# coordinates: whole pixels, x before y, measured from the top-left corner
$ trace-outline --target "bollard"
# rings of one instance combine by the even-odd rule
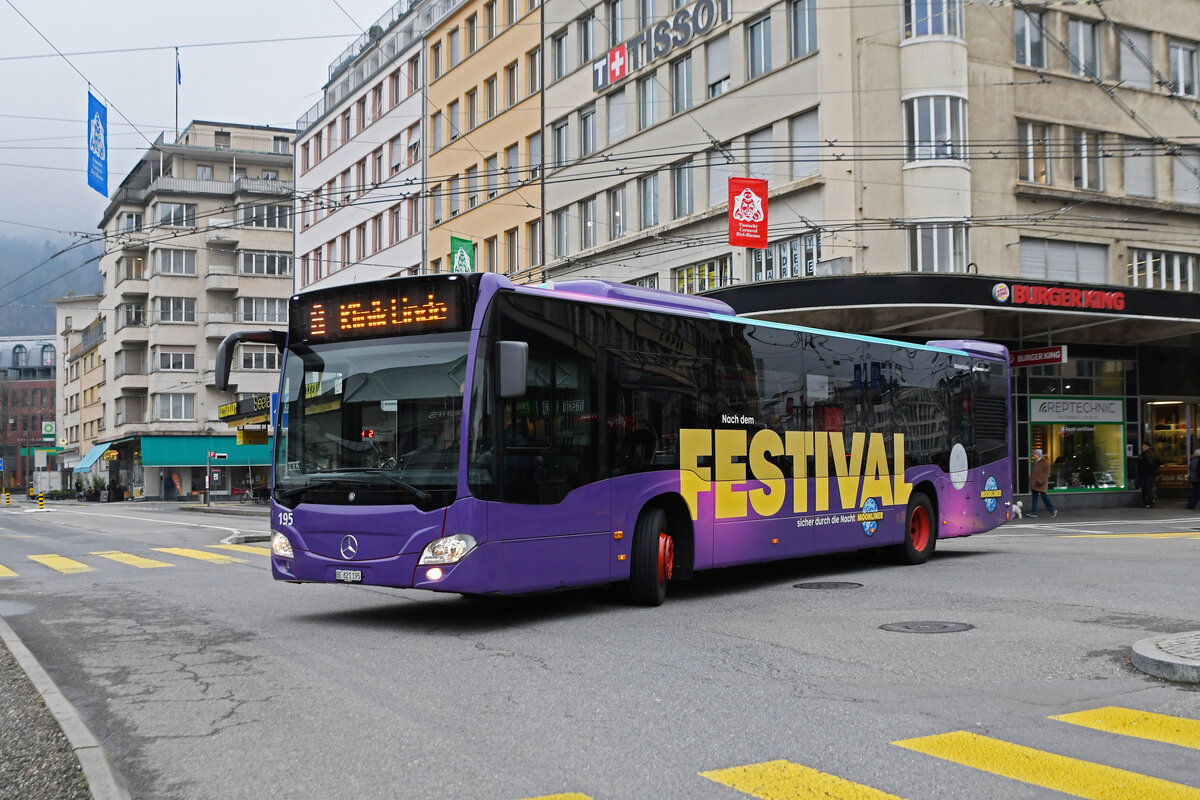
[[[38,506],[39,510],[44,510],[44,493],[39,491],[38,496]]]
[[[6,490],[4,493],[4,502],[6,507],[11,505],[9,492]]]

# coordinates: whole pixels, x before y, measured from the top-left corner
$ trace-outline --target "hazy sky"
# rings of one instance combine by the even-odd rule
[[[172,142],[175,129],[175,47],[179,47],[182,76],[178,116],[180,129],[193,119],[290,127],[318,100],[331,63],[363,28],[369,28],[395,0],[210,0],[194,3],[130,0],[103,2],[72,0],[0,0],[0,236],[40,239],[51,230],[95,232],[107,200],[87,185],[86,115],[88,85],[108,103],[109,188],[110,194],[161,131]],[[22,13],[54,45],[49,44],[22,18]],[[244,44],[239,42],[270,39],[293,40]],[[54,53],[56,47],[71,63]]]

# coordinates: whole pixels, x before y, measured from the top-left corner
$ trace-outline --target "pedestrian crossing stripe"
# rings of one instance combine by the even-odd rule
[[[1200,750],[1200,721],[1173,716],[1140,711],[1118,707],[1106,707],[1092,710],[1053,716],[1049,718],[1105,732]]]
[[[240,544],[221,544],[217,545],[212,545],[209,547],[264,556],[269,556],[271,552],[269,548],[265,547]]]
[[[1063,538],[1090,538],[1113,539],[1149,539],[1200,538],[1200,534],[1195,530],[1183,532],[1154,532],[1138,533],[1104,534],[1095,533],[1089,534],[1062,534]]]
[[[206,551],[188,548],[153,548],[155,551],[216,564],[248,563],[243,559],[218,553],[211,553]]]
[[[826,773],[784,760],[777,760],[768,762],[698,773],[703,777],[761,800],[815,800],[819,798],[829,800],[903,800],[897,796]]]
[[[542,796],[535,798],[530,798],[527,800],[593,800],[589,796],[577,793],[562,793],[558,794]]]
[[[55,554],[46,554],[42,555],[29,555],[29,559],[48,567],[63,574],[73,574],[94,571],[94,568],[78,561]]]
[[[1094,800],[1200,800],[1200,789],[1104,765],[1058,755],[964,731],[947,733],[892,742],[898,746],[965,766],[1078,797]]]
[[[0,565],[0,578],[11,577],[17,577],[17,573],[1,564]]]
[[[117,562],[140,568],[148,568],[173,567],[174,565],[167,562],[157,560],[118,551],[100,551],[91,553],[93,555],[105,558]]]

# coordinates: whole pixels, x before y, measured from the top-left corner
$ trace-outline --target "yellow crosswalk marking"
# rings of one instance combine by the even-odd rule
[[[962,765],[1078,797],[1094,800],[1200,800],[1199,789],[1099,764],[1070,758],[963,731],[897,741],[892,744]]]
[[[701,776],[762,800],[901,800],[896,796],[794,763],[783,760],[774,761],[699,773]]]
[[[121,563],[140,568],[147,568],[170,567],[175,566],[169,563],[122,552],[116,551],[99,551],[91,554]]]
[[[1092,710],[1053,716],[1052,719],[1107,732],[1196,749],[1200,749],[1200,721],[1179,717],[1116,707],[1104,707]]]
[[[1189,531],[1185,532],[1155,532],[1139,533],[1109,534],[1063,534],[1061,538],[1087,538],[1120,539],[1131,538],[1144,539],[1196,538],[1196,531]]]
[[[48,567],[61,573],[68,574],[87,572],[94,571],[94,568],[75,560],[54,554],[46,554],[44,555],[30,555],[29,559]]]
[[[221,544],[219,545],[212,545],[209,547],[264,556],[268,556],[272,553],[268,547],[254,546],[242,544]]]
[[[589,796],[577,793],[563,793],[545,796],[541,796],[536,798],[529,798],[526,800],[593,800]]]
[[[188,558],[195,559],[217,564],[248,563],[243,559],[233,557],[222,554],[187,548],[153,548],[155,551]]]
[[[0,565],[0,578],[7,577],[17,577],[17,573],[1,564]]]

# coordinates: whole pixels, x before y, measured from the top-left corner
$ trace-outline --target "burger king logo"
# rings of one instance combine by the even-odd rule
[[[993,286],[992,294],[995,301],[1002,303],[1007,302],[1010,297],[1010,291],[1008,285],[1004,283],[998,283]]]

